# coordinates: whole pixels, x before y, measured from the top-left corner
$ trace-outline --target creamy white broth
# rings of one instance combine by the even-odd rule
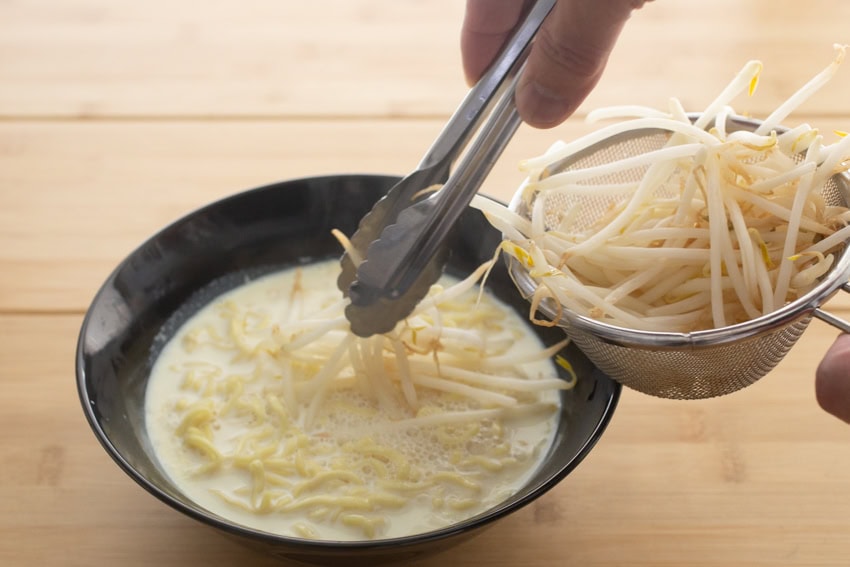
[[[471,517],[510,497],[535,472],[555,433],[560,389],[566,387],[534,334],[525,320],[490,295],[479,297],[477,287],[431,312],[415,317],[396,329],[397,342],[382,336],[363,341],[348,333],[336,280],[339,262],[329,261],[265,276],[225,293],[190,318],[166,345],[154,365],[146,393],[146,427],[159,463],[178,488],[201,507],[248,527],[282,535],[329,540],[383,539],[430,531]],[[328,322],[336,328],[312,343],[307,340],[314,333],[309,320]],[[458,281],[447,278],[440,282],[444,288]],[[537,356],[537,360],[513,365],[518,360]]]

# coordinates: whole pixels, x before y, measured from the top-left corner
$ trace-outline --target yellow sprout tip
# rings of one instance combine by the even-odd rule
[[[763,68],[762,63],[756,61],[756,68],[752,77],[749,84],[748,95],[751,96],[753,95],[757,87],[759,80],[760,74]]]

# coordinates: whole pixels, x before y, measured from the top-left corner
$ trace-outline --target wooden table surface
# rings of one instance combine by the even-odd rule
[[[413,167],[465,92],[457,44],[463,9],[461,1],[328,0],[313,2],[241,0],[115,2],[107,0],[13,0],[0,2],[0,479],[0,566],[104,565],[279,565],[222,537],[154,500],[120,471],[99,446],[83,418],[74,385],[74,347],[83,314],[100,283],[125,255],[164,224],[216,198],[276,180],[328,173],[403,173]],[[548,495],[469,542],[418,565],[839,566],[850,562],[850,427],[820,411],[813,396],[815,366],[838,331],[816,320],[777,370],[750,388],[724,398],[691,402],[664,401],[626,390],[606,435],[580,467]],[[634,14],[599,86],[577,115],[555,131],[521,129],[482,191],[506,199],[520,180],[517,160],[536,154],[557,138],[570,139],[591,128],[581,118],[589,109],[609,104],[636,103],[662,106],[674,95],[693,111],[708,103],[748,58],[760,58],[766,65],[756,97],[736,101],[736,108],[762,117],[830,60],[833,42],[850,43],[850,3],[836,0],[658,0]],[[789,122],[850,131],[850,63],[832,83],[805,104]],[[829,304],[836,314],[850,319],[850,297],[837,297]]]

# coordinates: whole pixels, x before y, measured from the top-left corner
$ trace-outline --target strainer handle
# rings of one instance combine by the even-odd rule
[[[820,308],[816,308],[813,313],[815,317],[829,324],[845,333],[850,333],[850,323]],[[850,293],[850,284],[845,284],[839,288],[845,292]]]

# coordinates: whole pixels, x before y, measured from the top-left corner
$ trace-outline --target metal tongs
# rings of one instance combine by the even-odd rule
[[[353,251],[341,258],[342,271],[337,286],[351,301],[345,311],[354,333],[364,337],[391,331],[399,321],[408,316],[441,275],[449,253],[443,244],[463,211],[475,194],[521,123],[513,101],[517,80],[538,29],[554,5],[556,0],[538,0],[488,71],[470,91],[415,170],[398,183],[364,216],[351,240]],[[453,173],[451,166],[480,128],[480,133]],[[428,196],[422,195],[435,185],[443,186]],[[355,252],[362,259],[358,265],[352,257]]]

